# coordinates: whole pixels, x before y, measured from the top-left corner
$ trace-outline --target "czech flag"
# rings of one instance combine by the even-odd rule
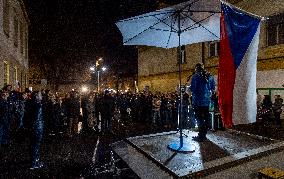
[[[226,3],[222,2],[221,7],[222,10],[220,22],[221,26],[220,33],[220,56],[218,76],[218,87],[219,105],[224,126],[229,129],[232,125],[252,123],[256,121],[257,106],[256,105],[256,79],[258,46],[259,42],[260,24],[261,19],[251,15]]]

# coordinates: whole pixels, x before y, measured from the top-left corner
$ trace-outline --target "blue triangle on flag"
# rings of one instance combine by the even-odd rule
[[[247,14],[235,8],[229,6],[223,3],[222,4],[222,9],[224,16],[226,27],[227,32],[230,44],[230,46],[236,69],[237,69],[239,65],[240,65],[245,54],[258,28],[260,21],[260,19],[258,19]]]

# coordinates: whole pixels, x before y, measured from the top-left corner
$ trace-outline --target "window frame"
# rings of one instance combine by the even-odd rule
[[[4,75],[3,82],[4,80],[4,85],[8,85],[10,82],[10,66],[8,62],[9,61],[3,61],[4,63]]]
[[[220,41],[211,41],[213,42],[209,42],[208,45],[208,57],[218,57],[219,56],[220,48]],[[214,53],[212,56],[211,53],[212,55],[211,51],[211,45],[214,45]]]
[[[18,67],[16,66],[14,66],[14,75],[13,73],[14,82],[18,81]]]
[[[284,17],[284,13],[280,13],[282,14],[278,14],[268,18],[270,19],[267,21],[266,28],[266,46],[272,46],[277,45],[284,44],[284,37],[282,37],[281,39],[280,34],[284,34]],[[283,28],[279,28],[282,26]],[[272,33],[273,32],[275,33]]]

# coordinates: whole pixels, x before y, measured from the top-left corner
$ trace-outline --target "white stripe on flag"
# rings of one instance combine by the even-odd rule
[[[251,43],[240,65],[236,71],[236,77],[233,94],[233,110],[232,119],[234,125],[241,124],[245,124],[252,123],[256,121],[257,106],[256,105],[256,78],[257,64],[258,46],[259,42],[260,24],[257,30]]]

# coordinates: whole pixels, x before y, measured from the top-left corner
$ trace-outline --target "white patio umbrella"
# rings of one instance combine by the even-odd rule
[[[141,15],[118,21],[116,24],[123,35],[123,41],[124,45],[140,45],[153,46],[167,48],[179,47],[181,45],[191,44],[201,42],[219,40],[220,34],[220,9],[221,7],[220,0],[191,0],[186,2],[173,6],[152,12]]]
[[[141,15],[118,21],[116,24],[123,36],[123,45],[140,45],[153,46],[165,48],[179,47],[179,52],[181,52],[181,45],[191,44],[201,42],[219,40],[220,36],[220,21],[221,5],[220,0],[190,0],[183,3],[159,10]],[[179,121],[180,140],[172,143],[167,146],[171,149],[180,152],[190,152],[195,150],[194,146],[183,143],[183,139],[181,122]],[[180,96],[179,115],[179,120],[181,119],[182,111],[182,93],[180,87],[179,92]],[[181,53],[179,55],[179,83],[181,87]]]

